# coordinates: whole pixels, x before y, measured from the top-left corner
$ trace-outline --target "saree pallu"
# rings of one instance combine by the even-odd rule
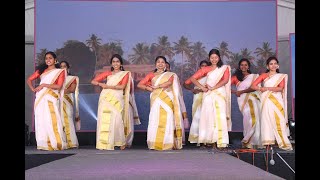
[[[63,130],[63,125],[61,117],[61,113],[62,107],[61,109],[60,103],[62,100],[64,90],[62,88],[60,91],[44,87],[44,88],[36,93],[35,106],[34,104],[35,120],[35,132],[37,144],[37,149],[46,150],[62,150],[67,148],[67,146],[65,138],[65,134]],[[48,71],[41,74],[40,79],[41,79],[40,84],[53,84],[61,73],[65,73],[66,76],[66,71],[62,69],[54,69]]]
[[[182,149],[182,137],[184,132],[183,123],[183,118],[181,112],[179,100],[180,92],[178,79],[176,74],[171,72],[166,72],[162,74],[155,76],[152,80],[152,85],[156,86],[165,82],[167,82],[173,75],[173,84],[169,87],[164,89],[164,88],[154,90],[150,95],[150,110],[148,127],[147,134],[147,143],[149,149],[161,150]]]
[[[75,118],[79,117],[78,101],[78,97],[79,91],[78,93],[79,78],[76,76],[67,76],[64,84],[63,89],[64,89],[68,88],[73,81],[76,81],[76,86],[75,93],[74,93],[64,94],[63,99],[61,106],[63,107],[62,115],[62,119],[65,133],[66,134],[67,148],[74,148],[79,146],[78,140],[76,134],[75,128],[74,121]],[[75,114],[74,111],[74,106],[75,108]],[[75,98],[73,97],[74,95],[75,94]],[[80,122],[75,122],[78,123]]]
[[[255,145],[259,147],[263,146],[262,145],[260,137],[260,95],[257,91],[253,91],[253,92],[240,94],[240,97],[237,97],[237,100],[240,111],[242,113],[243,117],[243,134],[244,138],[242,140],[243,145],[248,148],[252,148],[254,144]],[[260,75],[257,74],[249,74],[243,81],[239,81],[239,82],[236,86],[238,91],[244,90],[249,88],[254,80]]]
[[[128,116],[129,96],[130,84],[129,80],[124,90],[104,89],[101,91],[99,99],[98,108],[97,133],[96,131],[96,148],[102,150],[114,150],[114,146],[122,146],[126,144],[125,128],[125,124],[129,122]],[[131,75],[129,71],[121,71],[107,77],[107,82],[106,84],[110,86],[114,86],[118,84],[128,72],[130,81]]]
[[[179,78],[180,77],[176,76],[177,78],[177,82],[178,82],[176,86],[177,87],[179,88],[179,94],[178,98],[181,112],[183,120],[184,121],[188,121],[188,117],[185,104],[183,96],[183,93]],[[186,127],[184,127],[183,129],[182,138],[182,142],[184,146],[185,144],[185,134],[184,132]],[[185,125],[183,122],[183,126]]]
[[[229,140],[228,131],[231,131],[232,124],[231,123],[231,88],[231,77],[230,66],[224,65],[219,68],[218,67],[207,74],[207,84],[212,87],[216,85],[220,81],[226,69],[230,73],[228,83],[221,87],[217,89],[208,91],[203,93],[203,96],[201,112],[199,124],[199,136],[198,143],[217,143],[218,148],[225,147],[229,144]]]
[[[290,134],[289,130],[287,114],[287,84],[288,78],[287,74],[277,73],[269,78],[265,79],[263,83],[263,87],[277,87],[282,80],[285,80],[285,86],[283,92],[278,92],[266,91],[261,94],[261,139],[263,145],[270,145],[275,144],[276,139],[279,148],[286,150],[292,150],[292,146],[288,138]]]
[[[191,143],[198,143],[199,131],[199,123],[201,111],[202,100],[203,96],[203,92],[199,92],[198,94],[194,94],[193,98],[192,111],[192,121],[189,133],[188,141]],[[205,86],[207,77],[202,77],[202,78],[197,81],[201,84]],[[196,86],[195,88],[197,88]]]
[[[139,117],[137,108],[135,100],[134,91],[134,85],[133,78],[131,78],[131,87],[129,88],[133,88],[130,90],[129,101],[129,122],[126,126],[125,124],[126,140],[126,145],[131,147],[134,136],[134,125],[140,125],[141,123]]]

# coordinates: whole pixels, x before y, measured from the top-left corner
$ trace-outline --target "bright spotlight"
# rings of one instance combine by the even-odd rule
[[[290,137],[290,139],[295,140],[295,120],[291,118],[287,120],[289,121],[289,123]]]

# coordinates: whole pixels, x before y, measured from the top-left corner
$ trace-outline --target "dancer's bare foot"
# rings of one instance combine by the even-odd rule
[[[175,143],[172,148],[172,150],[177,150]]]
[[[127,147],[124,145],[119,148],[122,150],[123,150]]]
[[[214,143],[212,145],[212,149],[214,150],[218,150],[217,145],[218,144]]]

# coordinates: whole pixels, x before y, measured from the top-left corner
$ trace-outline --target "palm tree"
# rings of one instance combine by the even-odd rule
[[[250,52],[248,48],[245,48],[240,50],[240,55],[241,53],[242,58],[248,58],[246,59],[251,60],[255,58],[252,56],[251,55],[251,50]]]
[[[273,55],[272,48],[270,47],[270,43],[266,42],[263,42],[262,47],[257,47],[254,53],[258,55],[256,56],[260,56],[262,59],[267,60],[267,58],[268,58]]]
[[[153,43],[154,46],[155,44],[157,54],[159,55],[166,56],[171,60],[174,55],[173,48],[171,46],[167,36],[162,36],[158,37],[158,43]]]
[[[259,73],[263,72],[263,71],[265,68],[265,63],[267,59],[268,57],[269,59],[269,57],[274,55],[274,51],[273,53],[271,46],[270,48],[270,43],[266,42],[263,42],[262,47],[257,47],[254,53],[259,57],[256,63],[257,63],[257,72]]]
[[[96,72],[96,68],[98,60],[97,56],[97,52],[101,44],[101,39],[96,36],[95,34],[91,34],[91,35],[90,39],[86,40],[86,44],[87,44],[91,51],[95,53],[95,70]]]
[[[230,58],[230,54],[232,54],[232,53],[228,48],[228,43],[224,41],[222,41],[217,48],[219,50],[221,59],[223,63],[223,58],[226,57],[229,59]]]
[[[138,43],[133,49],[134,52],[135,53],[128,56],[129,57],[129,61],[133,63],[134,64],[149,64],[150,62],[150,51],[148,46],[143,43]]]
[[[194,72],[196,71],[198,66],[199,62],[205,59],[207,59],[208,54],[207,53],[205,49],[205,46],[203,46],[202,42],[199,41],[195,43],[191,46],[192,56],[191,54],[192,58],[192,60],[191,64],[193,64],[193,66],[192,66],[194,70]],[[195,63],[196,65],[195,67],[194,65]]]
[[[150,47],[150,59],[154,59],[159,55],[157,45],[154,43],[152,43]]]
[[[101,46],[100,47],[97,54],[98,59],[99,59],[96,65],[97,68],[101,68],[105,65],[111,64],[110,63],[110,61],[109,61],[113,54],[118,54],[122,56],[123,54],[123,50],[120,43],[118,42],[110,42],[112,43],[108,43]]]
[[[190,42],[187,40],[189,39],[183,36],[181,36],[181,38],[177,41],[179,42],[174,42],[175,45],[174,46],[175,54],[180,54],[180,52],[182,56],[182,60],[181,64],[182,68],[181,67],[181,72],[180,76],[182,77],[183,66],[184,62],[184,55],[186,55],[188,59],[191,55]]]
[[[238,67],[238,64],[242,57],[239,53],[232,53],[230,57],[230,61],[227,62],[231,67],[233,73]]]

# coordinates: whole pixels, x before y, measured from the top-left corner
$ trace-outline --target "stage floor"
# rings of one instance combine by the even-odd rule
[[[155,179],[179,179],[183,180],[216,179],[240,179],[246,180],[251,179],[271,179],[269,180],[284,179],[272,174],[251,164],[241,160],[226,152],[215,152],[211,149],[200,149],[197,147],[185,148],[181,150],[161,151],[148,150],[146,147],[135,147],[130,149],[109,151],[103,150],[98,150],[93,146],[80,147],[79,149],[71,149],[60,151],[47,151],[37,150],[35,146],[26,146],[25,151],[26,156],[32,156],[34,157],[44,155],[52,156],[59,155],[65,155],[56,160],[25,170],[25,179],[35,180],[40,179],[107,179],[119,179],[123,180],[128,179],[146,180]]]

